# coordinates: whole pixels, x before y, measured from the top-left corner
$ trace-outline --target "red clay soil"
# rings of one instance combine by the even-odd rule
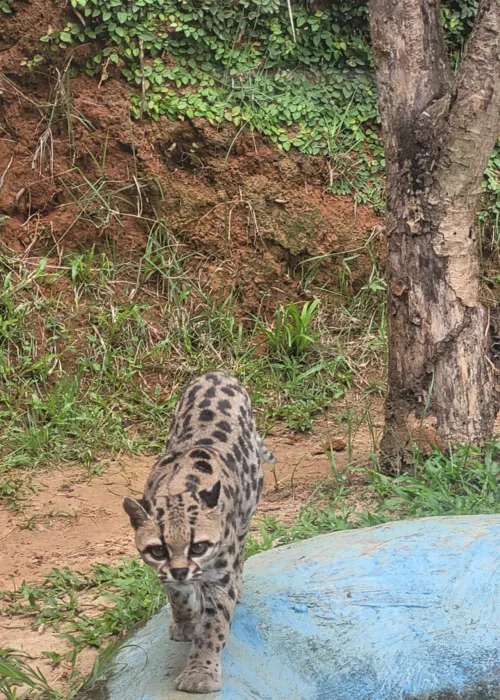
[[[360,248],[381,221],[366,206],[355,207],[351,198],[326,194],[328,168],[323,158],[281,152],[261,136],[243,131],[234,142],[235,130],[229,125],[216,129],[203,120],[169,121],[131,121],[129,114],[129,85],[115,77],[103,81],[76,74],[67,82],[58,80],[57,66],[46,61],[32,71],[21,63],[44,49],[38,38],[52,27],[63,26],[69,11],[62,3],[35,0],[16,3],[17,14],[1,21],[0,33],[0,97],[0,234],[3,244],[17,253],[46,254],[56,259],[71,251],[113,245],[118,255],[138,259],[147,244],[148,228],[160,216],[174,240],[186,246],[186,253],[195,254],[190,263],[205,284],[213,289],[232,282],[246,309],[257,310],[264,294],[276,301],[301,297],[301,262],[315,256]],[[318,283],[336,288],[338,261],[330,256],[319,270]],[[365,281],[370,261],[365,253],[352,262],[354,287]],[[69,57],[76,63],[87,49],[79,47],[66,56],[53,54],[62,73]],[[90,196],[94,187],[108,204]]]

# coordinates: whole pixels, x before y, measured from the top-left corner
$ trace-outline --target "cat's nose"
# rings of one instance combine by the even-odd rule
[[[178,581],[182,581],[186,579],[188,575],[189,571],[190,570],[186,567],[187,568],[171,568],[170,572],[173,578]]]

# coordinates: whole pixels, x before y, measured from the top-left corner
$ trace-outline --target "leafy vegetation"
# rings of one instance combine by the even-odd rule
[[[291,3],[286,0],[240,0],[237,4],[223,0],[206,0],[201,4],[193,0],[140,0],[129,4],[113,0],[72,0],[75,20],[43,37],[42,41],[52,46],[67,47],[75,43],[89,43],[95,46],[93,56],[86,61],[85,70],[91,74],[100,73],[104,79],[116,70],[136,88],[131,98],[132,113],[137,117],[147,114],[156,119],[163,115],[173,119],[203,117],[215,125],[225,121],[232,123],[239,133],[245,127],[266,134],[281,149],[288,150],[293,146],[305,153],[327,156],[331,167],[328,188],[333,193],[352,193],[358,201],[366,201],[377,207],[382,206],[383,150],[377,125],[379,121],[366,7],[365,3],[355,0],[316,7],[314,3]],[[477,10],[477,0],[448,0],[443,3],[442,15],[453,63],[457,63]],[[486,192],[494,197],[498,186],[498,169],[493,163],[485,183]],[[493,215],[488,213],[488,224],[493,223]]]
[[[117,566],[95,565],[89,573],[83,574],[67,569],[53,569],[39,586],[32,586],[25,581],[15,593],[3,593],[3,613],[8,616],[30,616],[35,627],[53,630],[66,648],[64,652],[45,651],[43,655],[53,668],[64,666],[69,668],[69,676],[64,694],[51,685],[42,671],[28,662],[27,656],[10,649],[0,650],[0,691],[8,698],[17,698],[17,687],[28,689],[30,696],[62,698],[72,698],[82,689],[93,684],[119,649],[124,634],[137,622],[150,616],[160,608],[166,598],[153,570],[141,566],[137,560],[126,560]],[[81,651],[89,648],[99,650],[88,678],[84,677],[75,665]]]
[[[13,11],[13,0],[0,0],[0,12],[6,14],[11,14]]]
[[[270,353],[273,357],[290,359],[295,358],[299,359],[308,355],[308,350],[318,339],[319,334],[311,329],[318,312],[319,300],[315,298],[314,302],[305,302],[300,311],[293,302],[284,307],[279,307],[276,311],[273,329],[268,329],[264,324],[260,324],[265,335]]]
[[[161,115],[173,120],[204,118],[214,125],[229,121],[235,128],[235,140],[244,128],[262,132],[281,149],[297,148],[303,153],[326,156],[330,172],[325,188],[335,194],[352,194],[358,202],[366,202],[377,208],[383,207],[383,180],[384,163],[366,5],[359,0],[316,6],[314,2],[289,4],[289,0],[203,0],[137,0],[131,3],[118,0],[71,0],[73,20],[42,37],[49,51],[32,57],[25,63],[32,71],[53,60],[52,50],[70,48],[73,73],[78,68],[103,80],[118,74],[132,84],[131,111],[136,118],[147,115],[157,120]],[[457,65],[477,12],[477,0],[445,0],[442,4],[442,17],[453,65]],[[484,179],[485,197],[480,215],[485,246],[497,248],[498,232],[499,152],[497,148]],[[91,56],[79,65],[72,47],[76,44],[92,47]],[[13,0],[6,0],[0,8],[10,12]]]
[[[500,513],[500,442],[494,441],[486,445],[483,450],[470,445],[460,446],[446,454],[435,450],[426,458],[415,449],[414,473],[390,477],[379,472],[376,455],[372,454],[372,467],[354,465],[340,472],[336,469],[332,455],[332,480],[323,484],[323,494],[327,499],[327,503],[321,500],[303,507],[297,522],[290,527],[285,527],[275,518],[266,518],[260,525],[260,537],[249,539],[248,550],[250,555],[273,547],[298,541],[328,532],[376,525],[399,519],[452,515],[466,515]],[[365,478],[366,487],[357,496],[361,503],[367,496],[370,501],[375,500],[376,505],[361,510],[352,505],[346,505],[346,499],[354,492],[350,484],[354,476]]]
[[[78,652],[86,646],[100,648],[110,635],[119,636],[138,620],[151,615],[160,608],[166,598],[152,569],[142,566],[137,560],[125,560],[122,564],[113,567],[102,564],[95,564],[90,572],[83,574],[72,571],[66,567],[62,569],[54,569],[45,576],[43,584],[39,587],[24,582],[17,592],[4,594],[5,613],[17,615],[32,614],[34,626],[49,626],[58,632],[64,632],[64,638],[72,648],[66,657],[70,660],[74,651]],[[94,614],[94,600],[103,596],[99,604],[101,617]],[[62,660],[51,658],[53,662]]]

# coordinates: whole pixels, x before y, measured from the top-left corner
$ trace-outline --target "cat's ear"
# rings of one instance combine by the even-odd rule
[[[145,499],[139,499],[137,500],[131,497],[127,496],[123,498],[122,504],[125,511],[129,516],[132,527],[136,529],[146,521],[150,517],[151,509],[151,505],[149,501]]]
[[[221,488],[221,483],[219,479],[214,485],[211,489],[206,489],[199,491],[199,496],[203,506],[211,510],[216,508],[219,500]]]

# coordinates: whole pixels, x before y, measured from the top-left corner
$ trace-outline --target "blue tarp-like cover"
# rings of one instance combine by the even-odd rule
[[[173,690],[173,679],[182,670],[189,646],[168,639],[169,610],[165,608],[130,638],[118,657],[103,693],[112,700],[179,700],[191,697],[235,700],[500,700],[500,515],[434,518],[397,522],[377,527],[329,534],[257,555],[247,562],[244,580],[244,600],[237,608],[230,638],[223,657],[223,689],[209,696],[192,696]]]

